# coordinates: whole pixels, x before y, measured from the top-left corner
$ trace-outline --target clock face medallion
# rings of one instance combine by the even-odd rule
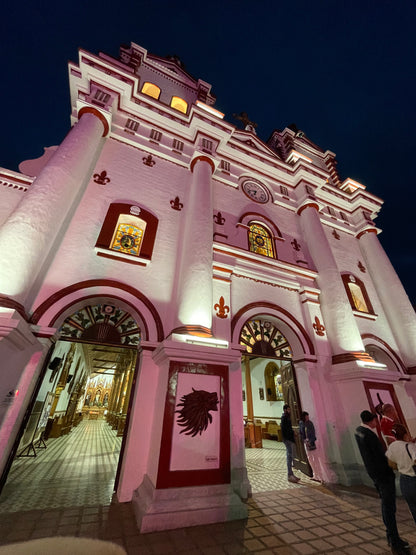
[[[242,189],[245,194],[252,200],[259,203],[267,203],[269,199],[269,194],[266,188],[261,185],[261,184],[254,181],[246,180],[242,185]]]

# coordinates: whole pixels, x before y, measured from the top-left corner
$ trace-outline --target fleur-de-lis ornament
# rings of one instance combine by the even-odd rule
[[[313,327],[315,330],[316,335],[320,336],[324,336],[325,334],[325,327],[320,322],[319,318],[316,315],[315,318],[315,322],[313,325]]]
[[[222,225],[225,223],[225,219],[222,215],[221,212],[219,212],[213,216],[214,220],[217,225]]]
[[[107,177],[107,173],[104,169],[100,174],[96,173],[93,177],[95,183],[102,185],[105,185],[111,181],[110,178]]]
[[[155,161],[153,159],[151,154],[150,153],[147,157],[143,157],[143,159],[142,159],[144,164],[150,167],[153,167],[155,165]]]
[[[181,211],[183,207],[183,205],[180,201],[179,197],[178,196],[174,198],[176,199],[170,201],[170,202],[172,209],[176,210]]]
[[[214,304],[214,310],[218,311],[217,312],[217,317],[224,319],[228,317],[229,310],[230,312],[229,306],[225,305],[225,301],[223,296],[221,296],[219,300],[219,303]]]

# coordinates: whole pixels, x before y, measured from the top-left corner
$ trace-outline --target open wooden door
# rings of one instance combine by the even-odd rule
[[[313,473],[308,461],[304,445],[299,434],[299,425],[300,415],[302,411],[300,404],[297,387],[295,372],[292,363],[290,362],[281,367],[282,388],[285,404],[289,404],[291,411],[291,416],[292,426],[295,432],[296,452],[294,458],[294,467],[308,476],[312,477]]]

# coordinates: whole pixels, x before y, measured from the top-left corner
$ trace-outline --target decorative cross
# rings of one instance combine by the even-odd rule
[[[110,178],[107,177],[107,173],[104,169],[100,174],[96,173],[93,177],[95,183],[102,185],[105,185],[111,181]]]
[[[225,221],[225,218],[223,218],[221,212],[218,212],[217,214],[213,216],[215,223],[219,225],[223,225]]]
[[[257,127],[257,123],[251,121],[248,116],[246,112],[242,112],[239,114],[233,114],[233,118],[240,120],[244,126],[244,129],[253,133],[256,134],[255,129]]]
[[[183,205],[184,204],[180,203],[180,200],[178,196],[174,198],[176,199],[170,201],[170,202],[172,209],[179,211],[181,211],[183,207]]]
[[[217,317],[224,319],[228,317],[229,310],[230,312],[229,306],[225,305],[225,301],[223,296],[221,296],[218,303],[214,305],[214,310],[218,311],[217,312]]]

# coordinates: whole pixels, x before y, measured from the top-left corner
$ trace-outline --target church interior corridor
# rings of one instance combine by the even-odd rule
[[[57,438],[49,438],[46,442],[46,449],[38,449],[36,457],[19,457],[15,459],[0,497],[0,512],[13,512],[36,509],[94,505],[107,505],[111,502],[122,438],[117,436],[117,430],[112,429],[105,420],[84,420],[67,435]]]
[[[115,478],[122,439],[104,420],[84,420],[68,434],[59,438],[49,438],[46,443],[46,449],[38,449],[36,457],[19,457],[15,459],[4,488],[0,496],[0,513],[6,513],[39,509],[100,505],[110,505],[112,498]],[[264,440],[262,449],[246,449],[246,462],[253,493],[296,488],[300,486],[288,483],[286,472],[286,452],[283,443],[271,440]],[[298,472],[302,483],[310,485],[314,484],[308,477]]]

